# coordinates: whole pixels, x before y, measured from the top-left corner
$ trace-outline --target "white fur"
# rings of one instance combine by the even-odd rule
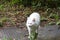
[[[38,29],[40,22],[40,17],[39,13],[35,12],[33,12],[27,19],[26,25],[29,33],[29,37],[30,35],[32,30],[34,29],[35,32],[39,31],[38,30]]]

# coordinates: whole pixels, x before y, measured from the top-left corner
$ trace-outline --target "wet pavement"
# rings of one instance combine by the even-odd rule
[[[5,28],[1,28],[0,31],[0,39],[3,40],[5,39],[10,40],[10,39],[15,40],[29,40],[27,37],[28,33],[26,27],[22,29],[21,28],[13,27],[9,27]],[[38,33],[38,39],[36,40],[60,40],[60,31],[59,26],[55,25],[52,26],[40,27],[38,31],[39,35]]]

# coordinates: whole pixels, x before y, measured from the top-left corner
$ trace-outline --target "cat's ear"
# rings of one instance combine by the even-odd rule
[[[35,22],[35,18],[33,18],[33,22]]]

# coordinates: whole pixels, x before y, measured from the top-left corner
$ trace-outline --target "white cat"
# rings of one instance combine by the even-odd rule
[[[39,25],[40,25],[40,14],[36,12],[33,12],[27,19],[26,25],[29,33],[29,38],[32,30],[36,32],[37,33]]]

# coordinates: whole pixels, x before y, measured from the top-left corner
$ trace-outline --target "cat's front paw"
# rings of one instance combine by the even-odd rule
[[[30,36],[27,37],[30,38]]]

